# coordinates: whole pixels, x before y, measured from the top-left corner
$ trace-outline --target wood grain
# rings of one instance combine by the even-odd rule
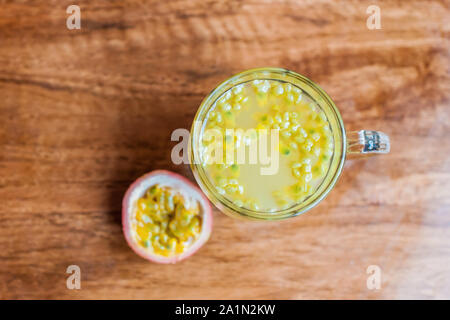
[[[253,299],[450,298],[450,59],[450,3],[446,1],[373,1],[381,8],[382,30],[368,30],[366,9],[372,1],[156,1],[127,0],[123,1],[0,1],[0,299],[87,299],[246,298]],[[333,97],[343,116],[347,130],[376,129],[390,134],[393,149],[389,155],[346,162],[343,176],[325,201],[303,216],[278,223],[238,222],[216,211],[214,230],[209,243],[189,260],[173,266],[151,264],[135,255],[128,247],[121,233],[120,212],[122,195],[132,180],[153,169],[170,169],[193,179],[189,167],[172,164],[170,133],[177,128],[188,128],[203,97],[221,81],[238,71],[261,66],[280,66],[299,72],[321,85]],[[72,264],[81,266],[82,290],[67,290],[65,269]],[[81,30],[66,29],[66,7],[77,3],[81,8]],[[382,271],[382,288],[373,292],[366,287],[368,265],[379,265]]]

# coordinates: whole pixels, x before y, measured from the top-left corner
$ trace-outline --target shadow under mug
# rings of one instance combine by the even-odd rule
[[[278,220],[296,216],[309,210],[322,201],[334,186],[341,173],[347,155],[360,156],[389,153],[390,148],[389,137],[380,131],[363,130],[346,133],[341,115],[331,98],[316,84],[304,76],[282,68],[259,68],[245,71],[231,77],[220,84],[203,100],[195,116],[191,129],[189,144],[189,161],[196,181],[212,203],[226,214],[234,217],[261,220]],[[209,110],[223,93],[235,86],[254,80],[276,80],[289,83],[298,87],[312,99],[324,112],[329,122],[334,142],[333,155],[327,172],[320,185],[316,188],[315,192],[301,202],[295,204],[289,208],[274,212],[255,211],[247,208],[238,206],[229,199],[217,192],[216,187],[210,180],[202,164],[199,145],[201,138],[203,125]]]

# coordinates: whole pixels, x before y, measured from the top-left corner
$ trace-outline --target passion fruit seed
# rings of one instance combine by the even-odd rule
[[[151,248],[155,254],[167,257],[176,254],[182,253],[199,238],[202,228],[202,218],[199,205],[198,203],[188,208],[185,199],[177,192],[171,188],[155,185],[148,189],[144,196],[137,200],[134,225],[137,241],[143,248]]]
[[[239,129],[235,122],[239,114],[249,101],[255,101],[260,107],[269,106],[266,113],[258,112],[254,118],[257,123],[256,129],[275,129],[280,130],[280,151],[281,155],[292,158],[292,174],[299,182],[282,190],[275,191],[273,196],[280,208],[284,208],[294,201],[302,201],[313,193],[318,184],[317,182],[324,178],[329,168],[334,149],[333,136],[326,115],[316,103],[309,102],[302,95],[301,89],[289,83],[284,83],[274,80],[254,80],[248,85],[238,85],[229,90],[219,98],[206,119],[206,128],[214,128],[221,131],[224,137],[226,129]],[[224,165],[207,164],[206,168],[211,177],[221,177],[216,180],[216,191],[232,200],[236,206],[244,206],[257,211],[260,206],[255,199],[249,200],[242,185],[239,181],[240,174],[239,165],[233,163]],[[241,139],[238,137],[234,139],[235,146],[241,143]],[[243,142],[248,142],[244,136]],[[208,142],[202,142],[205,147]]]

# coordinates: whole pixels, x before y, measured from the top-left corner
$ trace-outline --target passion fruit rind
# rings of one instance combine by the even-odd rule
[[[124,235],[129,245],[137,254],[150,261],[161,263],[175,263],[188,257],[198,250],[209,238],[212,226],[212,219],[211,206],[202,192],[187,179],[177,174],[163,170],[157,170],[145,175],[132,184],[126,193],[123,202],[122,218]]]

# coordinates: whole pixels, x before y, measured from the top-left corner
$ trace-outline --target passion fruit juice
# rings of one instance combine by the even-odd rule
[[[221,95],[212,106],[203,125],[203,132],[200,147],[203,165],[208,177],[215,186],[218,192],[239,206],[257,211],[274,212],[291,207],[312,195],[327,173],[333,153],[334,143],[329,123],[325,114],[316,102],[298,87],[290,83],[277,80],[254,80],[233,87]],[[239,162],[235,156],[226,157],[227,153],[234,152],[240,147],[250,145],[251,141],[261,139],[261,133],[275,130],[279,137],[275,147],[278,158],[278,169],[273,175],[262,174],[261,168],[267,166],[261,162],[250,163],[250,149],[246,151],[246,162]],[[220,144],[223,148],[223,161],[206,161],[210,155],[211,144]],[[205,133],[208,129],[221,132],[224,141],[212,140]],[[225,147],[231,144],[235,147],[231,150]],[[230,128],[236,134],[230,135]]]

